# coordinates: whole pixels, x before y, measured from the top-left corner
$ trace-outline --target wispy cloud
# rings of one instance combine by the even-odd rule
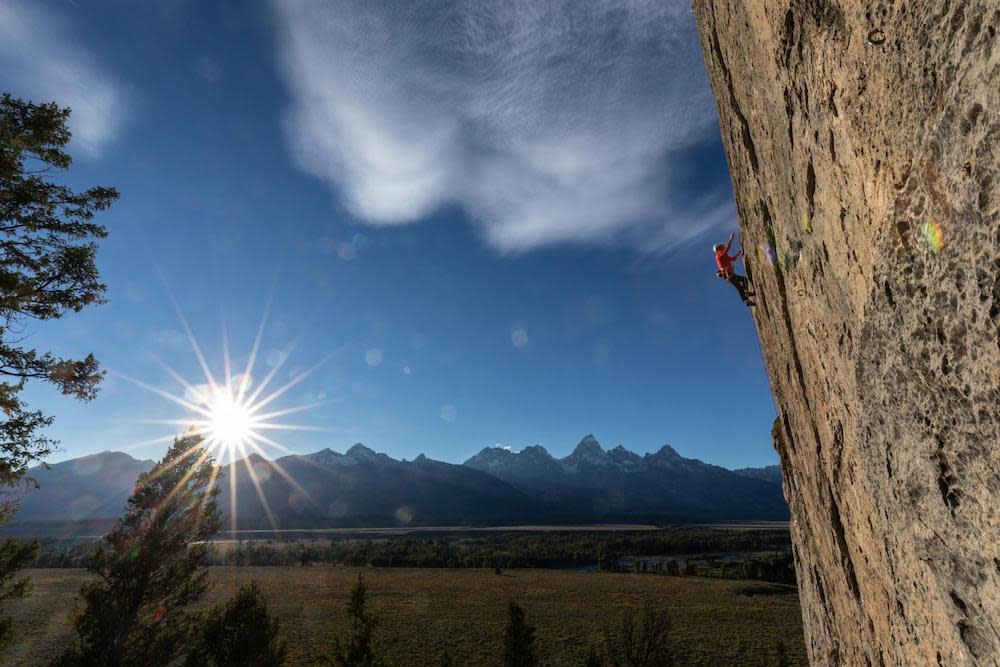
[[[274,0],[281,28],[279,57],[294,101],[286,119],[287,138],[301,167],[332,185],[350,211],[373,226],[412,223],[447,205],[457,204],[482,226],[485,237],[501,251],[520,251],[557,242],[631,242],[651,251],[688,242],[733,214],[727,188],[721,186],[694,196],[680,185],[687,166],[678,164],[682,154],[714,132],[715,115],[688,0],[452,0],[406,2],[363,0]]]
[[[72,108],[70,127],[74,136],[73,147],[80,149],[86,154],[97,155],[113,137],[123,120],[124,97],[117,84],[99,68],[90,54],[76,39],[63,17],[39,2],[27,0],[3,0],[0,4],[0,70],[4,90],[38,102],[54,102]]]

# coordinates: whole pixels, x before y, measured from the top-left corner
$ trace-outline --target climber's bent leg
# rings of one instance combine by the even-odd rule
[[[734,274],[729,278],[729,282],[735,287],[743,301],[748,301],[747,289],[748,285],[746,278],[737,274]]]

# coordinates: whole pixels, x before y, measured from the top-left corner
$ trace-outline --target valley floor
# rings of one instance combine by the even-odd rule
[[[444,648],[450,650],[458,665],[499,665],[508,602],[513,599],[526,609],[529,622],[534,624],[542,666],[581,665],[590,646],[601,644],[604,629],[618,627],[624,609],[647,602],[667,608],[672,618],[671,642],[679,665],[774,665],[777,642],[785,645],[791,665],[806,665],[798,597],[793,589],[759,582],[633,574],[547,570],[510,570],[498,575],[491,570],[473,570],[315,567],[212,567],[209,574],[215,585],[209,595],[211,603],[227,598],[243,582],[256,579],[281,620],[291,665],[313,664],[312,657],[323,651],[345,622],[344,607],[348,592],[361,571],[368,582],[372,609],[378,614],[383,647],[403,666],[433,665]],[[0,665],[43,665],[73,638],[69,618],[85,573],[77,569],[30,570],[34,590],[31,597],[6,606],[14,619],[16,640],[0,657]]]

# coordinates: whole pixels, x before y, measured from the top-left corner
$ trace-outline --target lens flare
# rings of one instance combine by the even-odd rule
[[[944,237],[943,230],[939,224],[931,219],[927,219],[923,226],[923,236],[928,248],[933,254],[937,254],[943,249],[944,243]]]

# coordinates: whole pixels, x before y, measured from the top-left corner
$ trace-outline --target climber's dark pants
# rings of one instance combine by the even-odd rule
[[[748,287],[748,282],[746,278],[734,273],[727,279],[736,289],[739,293],[742,300],[747,301],[748,297],[747,293]]]

